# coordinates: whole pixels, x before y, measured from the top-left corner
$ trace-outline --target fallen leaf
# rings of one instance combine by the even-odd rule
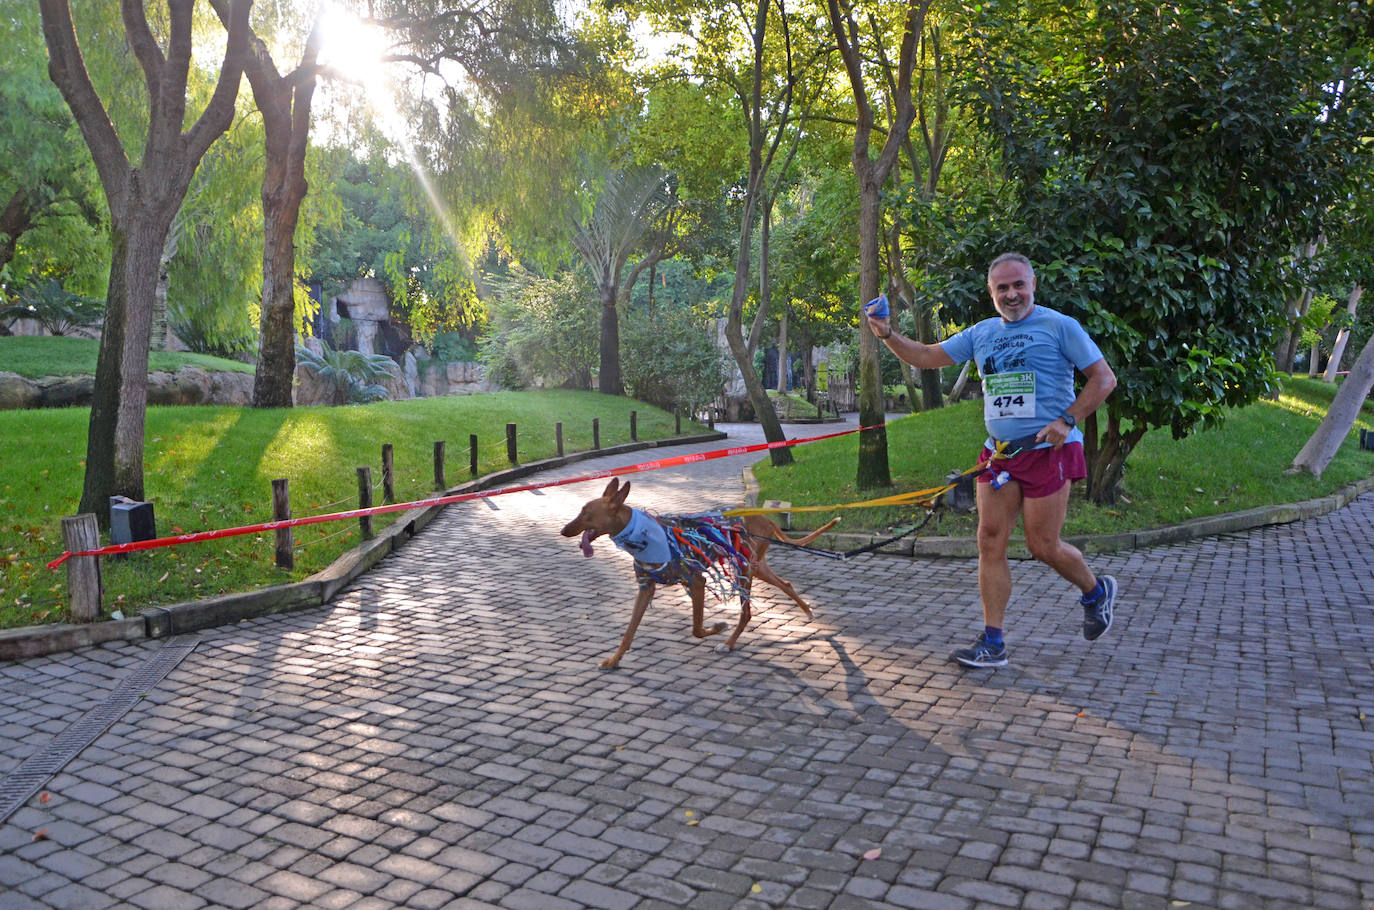
[[[1172,900],[1170,906],[1173,907],[1184,907],[1191,906],[1191,902],[1187,901],[1177,900]]]
[[[694,812],[691,810],[686,810],[685,813],[685,817],[690,818],[694,817]]]
[[[762,892],[763,889],[760,883],[754,883],[751,888],[751,892],[757,894]]]
[[[33,834],[32,839],[34,842],[46,840],[48,837],[48,833],[47,829],[40,829]]]
[[[1086,712],[1078,712],[1078,717],[1084,717],[1086,716]]]
[[[47,804],[51,799],[51,794],[47,792],[43,792],[40,796],[40,803]]]
[[[874,848],[867,851],[863,854],[863,859],[871,861],[879,859],[882,853],[881,848]]]
[[[695,826],[699,825],[699,821],[694,819],[686,822],[687,826]]]

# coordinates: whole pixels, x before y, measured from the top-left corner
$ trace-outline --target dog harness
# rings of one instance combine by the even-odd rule
[[[709,589],[721,600],[744,593],[751,553],[742,518],[726,518],[719,513],[666,516],[654,516],[633,508],[631,520],[620,533],[612,537],[613,543],[633,556],[637,582],[641,590],[654,585],[689,584],[698,575],[703,576]]]

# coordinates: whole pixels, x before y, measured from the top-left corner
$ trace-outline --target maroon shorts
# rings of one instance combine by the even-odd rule
[[[993,461],[988,472],[979,474],[977,483],[990,483],[994,474],[1005,470],[1021,487],[1025,498],[1040,498],[1054,494],[1066,483],[1087,478],[1086,463],[1082,443],[1075,442],[1064,445],[1058,449],[1051,447],[1036,449]],[[994,453],[985,447],[982,451],[981,460],[986,461]]]

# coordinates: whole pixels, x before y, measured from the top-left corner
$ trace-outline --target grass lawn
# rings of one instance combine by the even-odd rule
[[[1322,418],[1335,394],[1335,386],[1304,378],[1293,378],[1277,401],[1262,401],[1231,413],[1223,426],[1175,442],[1166,429],[1149,432],[1127,461],[1123,497],[1109,508],[1090,505],[1078,495],[1070,509],[1065,534],[1073,535],[1121,532],[1158,527],[1192,518],[1323,496],[1348,483],[1374,474],[1374,452],[1358,449],[1358,428],[1374,428],[1374,406],[1367,401],[1355,428],[1319,481],[1308,474],[1283,474]],[[761,499],[783,500],[799,506],[854,502],[896,492],[922,489],[938,485],[951,470],[972,467],[985,436],[980,402],[974,401],[893,421],[886,431],[893,490],[857,490],[854,480],[857,463],[857,435],[792,448],[797,463],[779,470],[766,460],[755,467]],[[843,515],[839,531],[900,526],[925,513],[890,508],[792,514],[795,527],[815,527],[837,514]],[[947,516],[926,534],[970,534],[977,523],[975,516]]]
[[[32,380],[46,376],[95,375],[98,352],[98,341],[91,339],[43,336],[0,336],[0,371],[16,373]],[[174,372],[182,366],[196,366],[208,371],[253,372],[255,366],[233,360],[201,354],[152,351],[149,360],[149,371]]]
[[[397,501],[413,501],[433,495],[433,442],[446,441],[446,482],[451,487],[468,479],[469,434],[478,435],[480,474],[506,468],[505,424],[518,425],[518,458],[523,464],[556,454],[555,423],[563,422],[566,452],[592,449],[592,418],[598,418],[602,446],[630,442],[629,413],[635,409],[640,441],[674,436],[674,416],[639,402],[591,393],[544,391],[421,399],[334,408],[149,407],[145,440],[145,496],[154,502],[158,536],[247,525],[271,520],[271,480],[289,478],[293,517],[346,510],[357,507],[357,466],[371,466],[375,504],[381,504],[381,447],[392,443]],[[44,564],[63,550],[59,518],[74,513],[83,484],[88,408],[0,411],[0,628],[65,620],[65,571],[49,571]],[[296,568],[289,572],[274,567],[272,534],[250,535],[156,550],[102,563],[106,609],[135,613],[145,607],[299,580],[322,569],[359,541],[357,521],[296,527]],[[378,530],[399,517],[396,513],[373,518]],[[684,434],[705,429],[684,421]]]

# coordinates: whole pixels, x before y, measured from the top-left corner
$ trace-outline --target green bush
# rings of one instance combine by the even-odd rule
[[[620,338],[622,376],[633,397],[668,411],[679,409],[689,412],[717,397],[728,375],[725,355],[716,344],[714,331],[710,324],[697,319],[685,308],[660,307],[652,313],[645,309],[636,309],[626,314],[622,321]]]

